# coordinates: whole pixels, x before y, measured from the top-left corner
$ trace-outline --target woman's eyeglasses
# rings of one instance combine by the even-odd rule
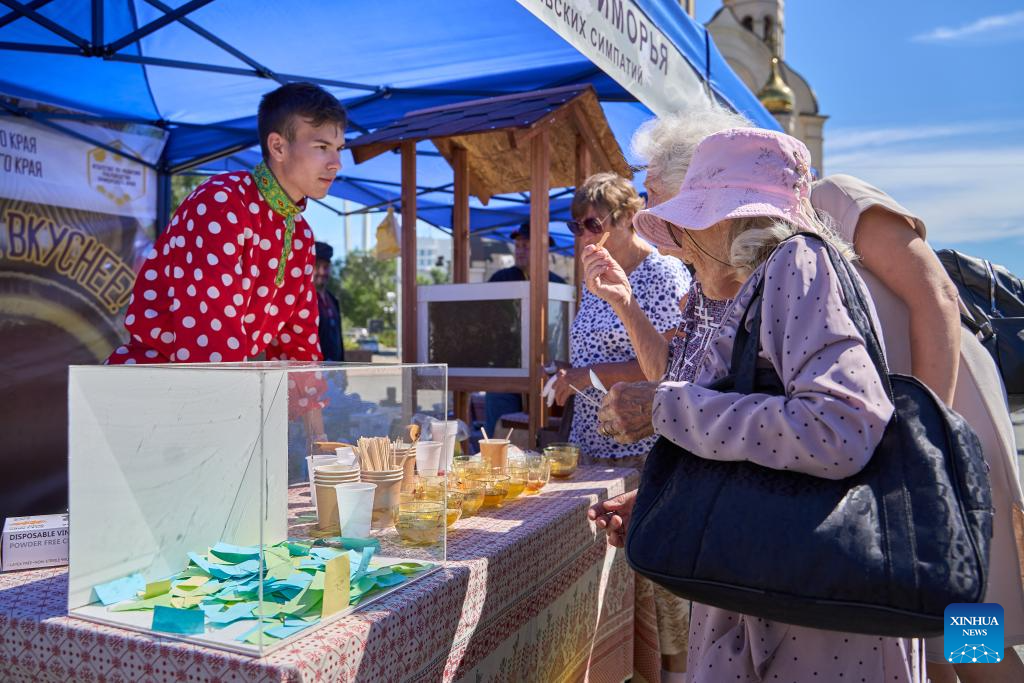
[[[567,226],[574,235],[578,237],[582,236],[585,230],[595,234],[599,234],[605,231],[602,225],[608,218],[612,214],[607,214],[605,217],[599,220],[595,218],[591,217],[586,218],[581,221],[571,220],[566,221]]]

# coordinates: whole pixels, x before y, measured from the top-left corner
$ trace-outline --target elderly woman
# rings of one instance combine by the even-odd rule
[[[891,371],[917,376],[967,420],[979,437],[990,469],[996,514],[986,601],[1004,605],[1006,656],[999,664],[947,664],[940,637],[927,640],[928,673],[934,683],[953,683],[958,675],[964,683],[1008,683],[1024,680],[1024,665],[1010,646],[1024,644],[1024,499],[1016,467],[1013,433],[997,368],[976,337],[961,327],[956,291],[927,243],[925,223],[886,194],[859,179],[845,175],[833,175],[811,184],[810,205],[857,251],[859,269],[876,304]],[[730,128],[750,126],[743,118],[715,106],[661,118],[646,124],[633,139],[634,153],[649,163],[645,183],[652,205],[661,202],[680,188],[695,148],[706,135]],[[675,378],[691,380],[728,307],[735,287],[709,296],[697,279],[691,289],[680,328],[686,333],[668,345],[660,339],[648,339],[637,351],[650,379],[660,378],[666,370]]]
[[[801,142],[780,133],[750,129],[731,129],[708,137],[697,148],[679,195],[636,216],[634,223],[640,234],[665,252],[692,264],[708,296],[725,299],[735,291],[735,301],[699,362],[695,381],[666,381],[614,386],[599,413],[599,431],[625,443],[658,434],[705,458],[746,461],[832,479],[850,476],[866,466],[893,412],[860,333],[848,315],[825,245],[808,237],[795,236],[773,252],[778,244],[800,231],[817,232],[850,258],[853,251],[818,220],[808,201],[811,183],[808,152]],[[787,625],[694,603],[690,630],[688,668],[690,682],[735,680],[924,681],[919,640],[884,638]],[[764,312],[760,336],[761,360],[774,368],[787,391],[784,396],[719,392],[706,388],[727,374],[736,330],[759,282],[769,282],[759,304]],[[651,332],[618,265],[601,248],[587,247],[584,258],[587,287],[611,305],[633,335]],[[628,505],[597,508],[591,513],[620,535]],[[771,449],[750,447],[765,433],[772,433]],[[743,543],[743,529],[736,529],[736,543]]]
[[[590,177],[576,190],[571,208],[573,218],[568,225],[583,247],[594,245],[604,238],[604,249],[620,266],[635,293],[636,302],[658,334],[674,329],[682,318],[678,303],[689,287],[690,275],[677,259],[661,255],[635,233],[632,224],[633,217],[644,205],[630,181],[613,173],[599,173]],[[570,331],[570,368],[560,369],[553,385],[556,403],[562,405],[576,389],[584,395],[575,401],[569,440],[579,445],[585,462],[639,467],[653,444],[653,439],[622,445],[594,431],[598,403],[604,395],[592,386],[591,371],[607,386],[622,381],[637,381],[645,378],[634,363],[636,356],[622,323],[606,302],[585,290]]]

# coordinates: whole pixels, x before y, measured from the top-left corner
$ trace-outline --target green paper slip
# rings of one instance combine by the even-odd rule
[[[151,610],[158,606],[170,607],[172,598],[170,594],[165,593],[148,599],[135,601],[121,604],[108,608],[111,612]]]
[[[152,598],[169,592],[171,587],[171,579],[165,579],[165,580],[148,583],[146,585],[142,597],[144,599]]]
[[[218,543],[209,551],[208,560],[212,562],[219,560],[232,564],[238,564],[248,560],[257,559],[259,556],[259,547],[255,546],[238,546],[226,543]]]

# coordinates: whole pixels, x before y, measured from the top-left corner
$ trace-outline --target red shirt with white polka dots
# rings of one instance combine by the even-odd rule
[[[127,344],[116,349],[107,360],[109,364],[246,361],[265,351],[269,360],[322,360],[318,334],[318,307],[312,277],[315,254],[313,233],[300,215],[296,217],[292,248],[287,257],[284,280],[279,287],[275,283],[284,243],[285,221],[263,198],[250,172],[233,172],[210,177],[183,202],[145,260],[136,281],[124,323],[131,337]]]

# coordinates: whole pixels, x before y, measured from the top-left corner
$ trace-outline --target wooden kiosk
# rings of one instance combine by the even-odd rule
[[[455,392],[455,412],[460,419],[468,417],[468,391],[496,391],[528,394],[529,442],[535,444],[538,431],[543,425],[543,404],[540,398],[547,343],[549,189],[576,186],[594,172],[611,171],[626,177],[632,176],[591,85],[575,85],[466,102],[411,112],[397,122],[361,137],[349,145],[357,164],[397,148],[401,152],[402,274],[402,362],[417,362],[416,225],[417,210],[416,143],[429,139],[454,169],[453,229],[453,282],[468,282],[470,255],[469,195],[473,195],[485,204],[496,194],[530,191],[530,245],[529,376],[525,378],[487,377],[449,377],[449,388]]]

